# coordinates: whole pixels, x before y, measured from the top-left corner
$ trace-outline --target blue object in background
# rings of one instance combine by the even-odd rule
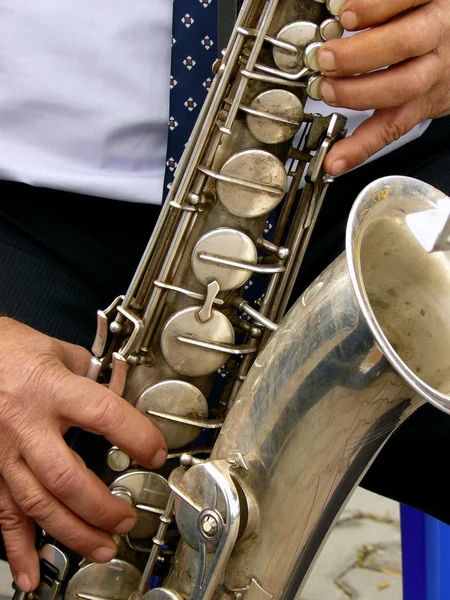
[[[450,600],[450,526],[413,508],[401,506],[401,526],[403,573],[403,600]]]

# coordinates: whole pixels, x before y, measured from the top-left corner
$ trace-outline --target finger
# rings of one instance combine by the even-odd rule
[[[63,364],[74,374],[84,376],[88,370],[92,356],[90,352],[84,348],[76,345],[58,340],[59,347],[58,350],[58,354]]]
[[[35,527],[33,521],[24,514],[10,494],[4,481],[0,479],[0,524],[7,557],[13,578],[18,588],[24,592],[30,592],[38,586],[40,574],[39,569],[39,561],[35,545]]]
[[[410,131],[416,125],[428,116],[426,113],[427,107],[423,101],[419,100],[400,107],[379,110],[375,111],[374,115],[361,124],[352,135],[336,143],[331,150],[326,159],[324,167],[327,173],[334,176],[339,175],[351,169],[360,165],[375,154]]]
[[[370,72],[414,57],[421,56],[435,49],[438,45],[442,35],[442,21],[437,21],[430,4],[404,16],[400,19],[356,34],[347,39],[333,40],[325,43],[318,53],[318,60],[322,71],[329,76],[347,76]]]
[[[357,110],[365,110],[398,106],[426,95],[443,74],[442,62],[434,52],[426,55],[374,73],[346,78],[325,78],[321,86],[321,92],[324,101],[333,106],[339,106]]]
[[[395,2],[380,2],[380,0],[349,0],[345,3],[340,0],[334,0],[334,4],[338,7],[341,22],[345,29],[350,30],[362,29],[383,23],[396,16],[406,11],[424,4],[428,4],[431,0],[398,0]]]
[[[4,468],[4,479],[15,501],[22,511],[50,535],[75,552],[95,562],[107,562],[115,556],[116,546],[111,536],[107,533],[91,526],[75,515],[48,491],[41,484],[24,461],[20,461],[12,470],[10,464]]]
[[[101,529],[121,534],[127,533],[134,527],[136,517],[134,509],[123,500],[111,494],[110,490],[89,470],[81,459],[64,442],[55,431],[55,437],[48,435],[43,439],[28,441],[25,447],[21,445],[20,450],[27,463],[37,478],[47,489],[51,493],[83,520],[92,525]]]
[[[93,433],[103,436],[113,444],[128,454],[140,465],[149,468],[158,468],[163,465],[167,457],[167,447],[162,433],[143,415],[122,398],[103,387],[83,377],[77,377],[74,384],[74,375],[64,379],[62,387],[58,391],[58,395],[65,398],[65,403],[60,408],[62,416],[73,424]]]

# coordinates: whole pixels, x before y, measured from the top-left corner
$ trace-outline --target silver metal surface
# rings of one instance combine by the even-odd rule
[[[134,505],[139,521],[130,535],[120,536],[117,559],[144,569],[128,600],[142,600],[156,567],[164,598],[208,600],[229,592],[223,581],[237,539],[245,545],[259,528],[259,501],[248,482],[239,480],[241,471],[252,473],[251,459],[238,448],[230,449],[224,461],[208,462],[218,431],[226,424],[228,413],[261,350],[278,326],[272,315],[277,288],[289,286],[293,275],[291,265],[299,266],[299,256],[290,257],[298,242],[287,234],[292,227],[304,241],[303,226],[311,225],[328,183],[322,168],[325,155],[338,136],[328,135],[337,119],[304,113],[309,70],[302,66],[289,72],[278,67],[272,54],[302,62],[305,47],[322,39],[318,28],[330,17],[323,3],[298,0],[244,0],[227,49],[214,65],[212,86],[177,170],[177,174],[145,252],[125,295],[108,308],[99,319],[94,360],[89,375],[119,394],[154,421],[168,439],[170,458],[161,470],[171,480],[171,493],[164,477],[136,466],[120,448],[111,448],[109,464],[125,470],[111,485],[111,491]],[[182,544],[178,544],[177,529],[184,535],[188,530],[197,541],[195,556],[180,577],[172,578],[172,570],[185,564]],[[220,397],[208,413],[205,400],[226,362],[231,374]],[[240,297],[258,278],[267,289],[256,310]],[[272,241],[264,240],[267,213],[285,199]],[[236,594],[271,596],[264,583],[253,575]],[[300,47],[298,25],[302,20],[315,37]],[[90,588],[91,599],[99,594],[88,569],[77,580]],[[278,36],[293,24],[297,35],[293,43]],[[177,509],[179,522],[171,525],[174,497],[186,507]],[[299,183],[305,175],[309,184],[296,200]],[[120,587],[109,596],[121,597]],[[178,458],[182,467],[173,469]],[[295,137],[295,148],[289,143]]]
[[[67,555],[59,548],[53,544],[47,543],[38,552],[39,559],[46,561],[56,569],[55,576],[52,583],[41,581],[37,589],[33,592],[31,597],[41,600],[56,600],[60,594],[62,583],[65,579],[67,575],[69,566],[69,561]],[[21,592],[17,589],[14,598],[20,600],[21,596]],[[29,594],[25,594],[26,598]]]
[[[128,600],[129,596],[136,588],[139,582],[141,574],[136,567],[122,560],[115,559],[105,564],[91,563],[81,568],[72,578],[67,588],[65,595],[65,600]]]
[[[241,510],[238,493],[230,473],[230,466],[225,460],[194,465],[180,478],[172,477],[178,473],[173,472],[169,482],[172,488],[180,497],[176,508],[177,520],[182,536],[188,536],[190,544],[198,548],[198,565],[195,582],[192,592],[192,598],[201,598],[205,600],[210,600],[215,597],[218,588],[225,580],[225,568],[238,537],[240,524]],[[207,541],[200,530],[204,523],[202,517],[207,515],[214,516],[218,522],[218,530],[220,537]],[[196,527],[192,527],[192,517],[196,517]],[[179,488],[174,483],[173,479],[178,479]],[[195,502],[189,497],[192,492]],[[196,514],[200,505],[200,515]],[[168,584],[172,588],[169,577]],[[211,559],[207,560],[210,553]]]
[[[131,458],[125,453],[118,448],[114,446],[108,452],[107,459],[107,463],[110,469],[116,472],[122,472],[126,470],[130,466],[131,462]]]
[[[146,593],[143,597],[143,600],[186,600],[182,596],[175,591],[165,588],[156,588]]]
[[[241,354],[250,354],[256,352],[256,349],[251,347],[250,345],[241,345],[237,346],[224,342],[213,342],[193,336],[185,336],[180,335],[176,338],[180,342],[187,345],[193,346],[197,348],[213,350],[220,353],[224,352],[228,354],[240,355]]]
[[[165,537],[169,526],[173,519],[174,504],[175,500],[175,495],[173,491],[171,491],[165,506],[163,513],[160,517],[160,521],[157,533],[153,540],[153,545],[137,589],[137,594],[142,595],[148,588],[155,564],[159,557],[161,549],[165,545],[166,541]]]
[[[197,317],[201,322],[205,322],[209,321],[212,317],[212,313],[213,307],[215,300],[221,289],[216,279],[207,284],[207,293],[204,304],[198,313]]]
[[[347,234],[347,250],[311,286],[293,307],[254,364],[227,418],[211,456],[212,464],[226,459],[238,448],[246,468],[236,469],[236,480],[248,486],[257,500],[259,518],[256,532],[237,545],[230,558],[223,586],[229,590],[245,590],[245,599],[254,600],[261,598],[261,588],[270,597],[282,600],[292,599],[302,587],[331,528],[348,498],[386,441],[402,422],[426,400],[446,412],[450,412],[450,359],[446,349],[450,328],[447,306],[450,295],[450,263],[444,252],[427,253],[411,233],[405,221],[406,215],[436,207],[445,196],[432,187],[411,178],[390,177],[375,182],[361,193],[350,216]],[[173,577],[184,590],[183,572],[198,563],[197,554],[186,545],[179,550],[180,564]]]
[[[211,319],[203,324],[197,317],[199,307],[189,307],[172,316],[166,324],[161,335],[161,349],[165,359],[175,372],[190,377],[206,375],[216,371],[228,358],[227,352],[214,351],[198,346],[194,347],[179,341],[179,337],[189,337],[207,342],[229,344],[234,344],[235,336],[233,328],[229,320],[223,313],[213,310]]]
[[[200,532],[203,537],[209,542],[216,539],[216,538],[220,538],[222,532],[223,526],[223,520],[220,514],[216,510],[206,509],[200,513],[198,521],[199,521]]]
[[[181,424],[190,425],[197,428],[202,429],[219,429],[223,425],[223,421],[220,419],[205,419],[184,417],[150,409],[147,410],[147,414],[161,419],[175,422]]]
[[[95,339],[92,348],[93,355],[98,358],[102,356],[106,347],[108,332],[109,332],[110,316],[115,314],[115,311],[119,305],[123,302],[124,296],[118,296],[107,309],[97,311],[97,330]]]
[[[325,20],[320,26],[319,30],[321,36],[324,41],[341,38],[344,32],[344,29],[339,20],[335,18]]]
[[[276,64],[280,69],[289,73],[295,73],[305,66],[303,54],[306,47],[311,43],[319,39],[319,29],[318,25],[309,21],[297,21],[288,24],[281,29],[277,36],[278,39],[294,45],[298,48],[296,53],[289,52],[277,47],[273,47],[273,56]]]
[[[283,163],[275,156],[264,150],[252,149],[236,153],[226,161],[221,170],[221,174],[228,176],[229,181],[217,181],[217,195],[223,206],[233,215],[249,218],[254,218],[268,213],[280,203],[286,191],[287,177]],[[244,181],[254,184],[255,188],[245,187],[239,183]]]
[[[304,115],[303,105],[296,95],[286,90],[276,89],[265,91],[257,95],[252,101],[250,105],[252,112],[247,111],[247,126],[256,139],[267,144],[275,144],[284,142],[294,137],[303,121]]]
[[[327,8],[332,15],[338,16],[344,4],[344,0],[326,0],[326,4]]]
[[[164,380],[146,388],[139,397],[136,408],[144,414],[148,414],[153,423],[162,431],[169,449],[182,448],[197,438],[200,432],[199,428],[152,415],[148,411],[157,411],[171,416],[184,417],[189,417],[197,419],[206,419],[208,415],[208,406],[205,398],[201,391],[191,384],[181,380]]]
[[[230,260],[243,261],[256,265],[257,259],[257,251],[255,245],[248,235],[236,229],[226,228],[220,228],[210,231],[200,238],[195,247],[192,256],[192,271],[199,282],[206,286],[213,281],[217,281],[222,291],[237,289],[247,282],[252,274],[252,269],[238,269],[219,264],[213,264],[201,259],[200,254],[228,257]]]
[[[308,95],[311,99],[319,101],[323,100],[321,92],[321,87],[324,77],[320,75],[316,75],[311,77],[308,81],[307,92]]]
[[[66,576],[68,571],[69,565],[68,559],[65,553],[59,548],[53,544],[46,544],[38,551],[39,558],[47,561],[57,569],[58,579],[64,580]]]
[[[121,487],[113,487],[115,488],[111,489],[111,493],[115,496],[119,497],[125,501],[131,506],[133,506],[133,499],[131,493],[127,488]]]
[[[422,246],[427,252],[444,251],[450,250],[450,200],[445,199],[438,203],[438,208],[429,209],[425,211],[408,215],[406,219],[406,223],[411,231]]]
[[[445,344],[449,332],[447,313],[450,279],[447,257],[440,252],[426,253],[405,224],[407,214],[437,208],[442,195],[414,179],[392,178],[373,184],[359,197],[349,223],[347,253],[334,262],[285,316],[286,307],[331,177],[324,173],[324,161],[333,144],[345,135],[345,119],[339,115],[300,114],[308,95],[320,97],[321,76],[310,76],[316,67],[315,44],[341,34],[340,23],[331,19],[324,2],[297,0],[245,0],[228,47],[214,67],[214,80],[156,227],[125,297],[99,320],[95,362],[89,373],[169,431],[175,426],[173,445],[188,444],[172,451],[160,474],[137,468],[116,478],[110,490],[134,504],[139,523],[130,535],[119,537],[118,560],[145,567],[138,581],[132,577],[130,600],[142,600],[152,575],[159,574],[162,588],[149,594],[167,600],[232,600],[291,599],[302,585],[343,504],[391,433],[425,399],[449,413],[450,372]],[[83,567],[76,575],[82,597],[96,600],[107,586]],[[231,373],[208,415],[203,401],[226,369]],[[264,285],[256,310],[245,301],[250,276]],[[267,213],[281,203],[271,241],[265,239]],[[106,597],[121,598],[121,582]],[[288,141],[300,124],[294,147]]]
[[[309,45],[305,50],[304,57],[305,65],[312,71],[320,71],[320,67],[318,61],[318,52],[324,43],[321,42],[316,42]]]
[[[137,521],[135,526],[128,535],[131,540],[140,540],[149,538],[156,534],[159,524],[159,518],[165,507],[170,494],[169,486],[165,478],[156,473],[142,470],[138,471],[131,471],[120,476],[110,485],[110,489],[127,490],[131,497],[134,507],[137,508]]]
[[[201,294],[176,286],[164,282],[154,281],[154,285],[161,288],[183,294],[193,299],[198,300],[205,300],[205,295]],[[223,305],[224,301],[218,298],[214,298],[214,304],[219,305]]]
[[[251,307],[247,302],[243,301],[238,303],[239,309],[251,316],[255,322],[272,331],[277,331],[278,325],[272,322],[264,316],[260,314],[257,310]]]
[[[199,255],[200,260],[211,264],[230,267],[236,269],[262,274],[281,273],[286,269],[281,265],[259,264],[255,264],[240,260],[234,260],[223,257],[202,252]]]

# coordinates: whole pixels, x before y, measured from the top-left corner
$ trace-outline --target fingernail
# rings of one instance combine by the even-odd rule
[[[90,554],[88,558],[93,561],[100,563],[104,563],[108,562],[113,559],[116,554],[116,548],[104,547],[100,547],[95,550]]]
[[[31,582],[28,576],[24,573],[19,573],[14,577],[16,585],[22,592],[30,592],[31,590]]]
[[[340,13],[347,0],[329,0],[328,3],[328,8],[331,13],[336,16],[339,16]]]
[[[125,518],[122,522],[117,525],[114,531],[119,534],[123,534],[127,533],[132,530],[136,523],[135,519],[131,517],[127,518]]]
[[[357,28],[358,26],[358,19],[356,13],[352,10],[347,10],[340,16],[340,21],[344,28],[348,30],[352,30]]]
[[[336,67],[334,54],[329,50],[323,50],[318,53],[318,62],[321,70],[327,72],[334,71]]]
[[[163,448],[160,448],[156,454],[151,462],[152,467],[156,469],[157,468],[161,468],[159,467],[163,466],[167,459],[167,449]]]
[[[331,170],[331,175],[336,176],[337,176],[343,173],[347,170],[347,166],[345,161],[341,159],[338,160],[332,163]]]
[[[335,92],[331,84],[330,84],[326,81],[324,81],[321,86],[320,91],[323,100],[328,104],[336,104],[336,100],[337,101]]]

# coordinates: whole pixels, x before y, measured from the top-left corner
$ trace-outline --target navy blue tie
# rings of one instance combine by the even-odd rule
[[[217,39],[218,0],[173,0],[173,31],[170,88],[170,111],[166,169],[164,191],[165,197],[174,178],[175,171],[212,82],[212,65],[218,54]]]

